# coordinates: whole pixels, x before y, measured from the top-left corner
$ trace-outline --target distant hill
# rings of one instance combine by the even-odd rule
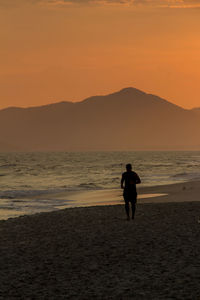
[[[134,88],[126,88],[115,93],[104,96],[94,96],[77,103],[67,102],[57,103],[39,107],[23,108],[12,107],[0,111],[0,141],[12,146],[7,146],[8,150],[13,151],[17,149],[25,151],[61,151],[118,150],[200,150],[200,140],[199,136],[200,128],[200,115],[194,110],[186,110],[163,99],[154,95],[148,94]]]
[[[196,108],[193,108],[192,111],[196,113],[200,114],[200,107]]]

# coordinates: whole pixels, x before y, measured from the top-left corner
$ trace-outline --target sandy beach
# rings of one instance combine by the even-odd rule
[[[125,220],[124,205],[117,205],[70,208],[48,213],[43,213],[0,221],[0,299],[196,299],[200,299],[200,265],[199,261],[200,245],[200,188],[199,182],[190,182],[167,186],[153,187],[139,189],[139,193],[163,193],[168,195],[138,200],[136,216],[135,220],[129,222]]]

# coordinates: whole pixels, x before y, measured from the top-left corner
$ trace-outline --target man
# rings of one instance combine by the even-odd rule
[[[134,219],[135,212],[136,208],[137,196],[136,184],[142,183],[138,175],[133,171],[132,170],[132,165],[127,163],[126,168],[127,171],[122,174],[121,183],[121,188],[124,189],[123,195],[125,203],[125,210],[127,215],[127,219],[128,221],[130,220],[129,211],[129,202],[131,202],[132,210],[132,219]],[[125,185],[124,187],[124,183],[125,181]]]

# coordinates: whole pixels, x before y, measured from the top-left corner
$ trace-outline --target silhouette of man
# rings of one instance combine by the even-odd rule
[[[133,171],[132,170],[132,165],[127,163],[126,168],[127,171],[122,174],[121,183],[121,188],[124,189],[123,194],[124,199],[125,203],[125,209],[127,217],[127,220],[130,220],[129,209],[129,202],[131,202],[132,210],[132,219],[134,219],[136,207],[137,197],[136,183],[137,184],[141,183],[141,181],[138,175]],[[124,184],[125,182],[125,186]]]

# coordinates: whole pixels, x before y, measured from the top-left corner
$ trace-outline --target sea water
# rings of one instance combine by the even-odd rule
[[[141,178],[143,186],[150,186],[161,185],[200,179],[200,151],[151,151],[144,152],[140,151],[134,152],[56,152],[12,153],[0,153],[0,219],[4,218],[8,216],[13,216],[12,211],[18,210],[18,214],[41,211],[50,210],[56,206],[52,199],[50,205],[48,202],[38,203],[33,200],[28,200],[28,197],[46,194],[55,194],[61,192],[95,190],[118,189],[120,184],[121,173],[125,171],[125,164],[132,163],[134,170],[138,173]],[[22,206],[22,202],[21,198],[25,199]]]

